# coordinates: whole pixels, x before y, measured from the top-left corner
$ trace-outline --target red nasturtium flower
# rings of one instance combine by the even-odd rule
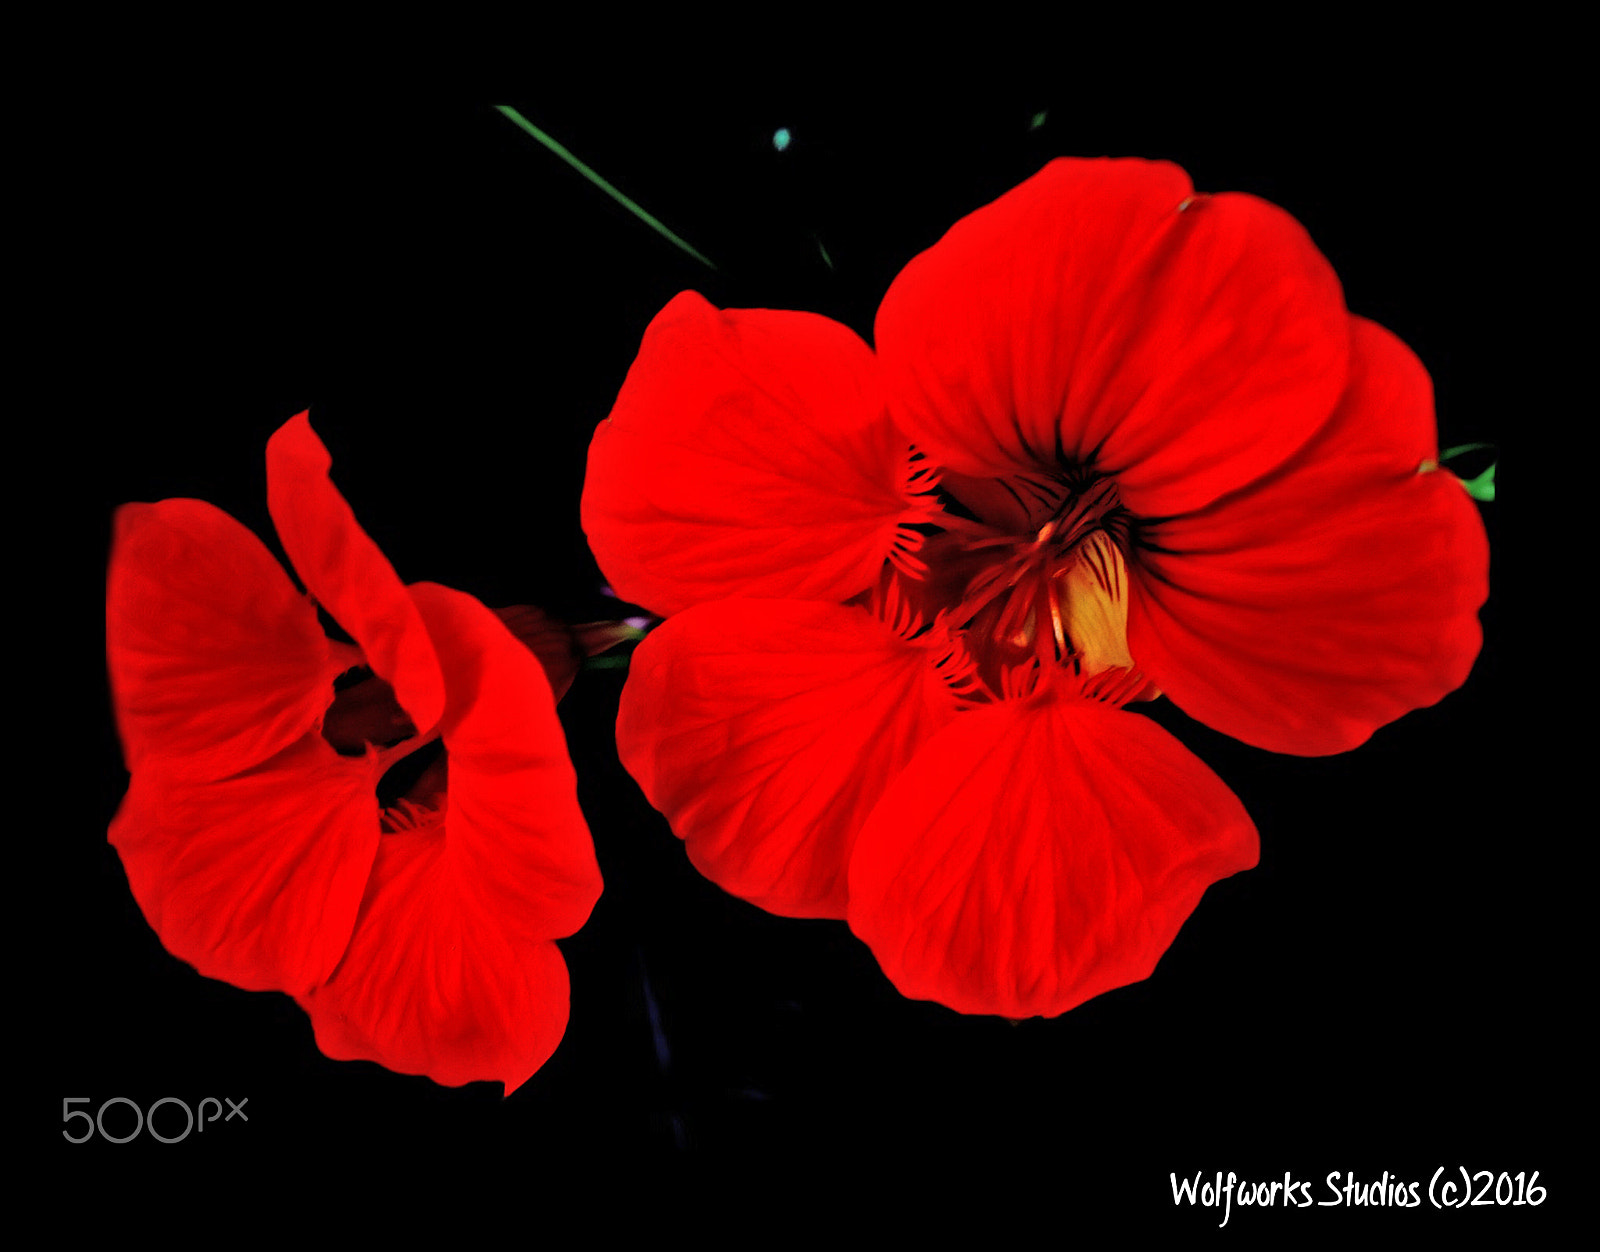
[[[1176,165],[1134,160],[1060,160],[955,226],[895,279],[876,316],[875,352],[844,326],[804,312],[715,309],[693,292],[678,296],[654,319],[611,414],[594,435],[583,503],[585,532],[618,594],[670,617],[635,653],[618,723],[621,758],[704,873],[731,892],[780,915],[846,918],[902,993],[977,1014],[1052,1015],[1149,974],[1210,883],[1256,864],[1258,835],[1235,796],[1168,733],[1124,705],[1163,693],[1200,721],[1261,748],[1304,755],[1345,751],[1408,710],[1433,703],[1464,681],[1481,644],[1476,612],[1486,597],[1487,545],[1475,507],[1455,477],[1438,468],[1430,380],[1411,352],[1388,331],[1348,313],[1334,272],[1292,217],[1247,194],[1198,195]]]
[[[289,992],[311,1016],[320,1049],[335,1059],[365,1059],[449,1085],[492,1079],[515,1089],[547,1060],[565,1031],[570,996],[566,967],[553,939],[572,934],[586,920],[602,887],[550,686],[537,658],[474,598],[435,584],[404,586],[328,478],[329,456],[302,413],[268,442],[269,507],[284,548],[310,594],[302,596],[256,536],[212,505],[179,498],[118,510],[108,583],[108,667],[131,786],[109,832],[143,912],[167,949],[203,974],[246,989]],[[394,808],[380,810],[376,784],[398,758],[442,736],[445,753]],[[319,603],[356,643],[329,639],[318,621]],[[335,678],[368,666],[372,676],[335,692]]]

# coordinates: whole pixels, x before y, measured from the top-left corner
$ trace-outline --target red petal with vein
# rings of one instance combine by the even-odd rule
[[[865,611],[809,602],[752,599],[699,606],[670,619],[635,649],[619,712],[617,738],[620,757],[653,805],[664,813],[700,871],[730,892],[774,913],[789,916],[843,918],[846,910],[846,868],[857,831],[887,785],[925,740],[954,717],[952,700],[923,648],[906,643]]]
[[[450,773],[450,811],[446,820],[452,856],[485,904],[495,906],[501,928],[536,938],[559,938],[581,928],[600,897],[600,868],[578,800],[578,780],[555,709],[555,697],[537,657],[519,644],[497,616],[471,597],[433,583],[415,583],[410,591],[437,649],[450,695],[442,726]]]
[[[501,929],[544,940],[569,935],[584,924],[603,888],[591,838],[577,799],[575,775],[549,683],[537,658],[518,642],[495,614],[468,595],[425,582],[409,588],[436,647],[450,693],[441,728],[448,760],[448,853],[486,906],[495,907]]]
[[[419,730],[425,733],[437,723],[444,705],[443,682],[424,627],[392,566],[357,523],[351,509],[327,476],[332,460],[303,413],[288,422],[270,438],[267,450],[268,504],[277,532],[293,565],[310,592],[359,646],[374,670],[393,685],[397,698]]]
[[[1161,516],[1197,508],[1270,472],[1303,445],[1328,418],[1344,384],[1347,320],[1338,280],[1302,228],[1282,210],[1246,195],[1194,196],[1183,170],[1159,161],[1070,159],[1054,161],[1034,177],[961,221],[896,277],[878,312],[875,337],[891,411],[911,439],[941,463],[968,475],[995,476],[1090,460],[1117,479],[1123,503],[1139,516]]]
[[[510,933],[498,905],[485,897],[452,854],[450,833],[436,827],[383,836],[359,922],[344,960],[330,981],[300,999],[312,1021],[320,1050],[336,1060],[372,1060],[396,1072],[425,1075],[448,1087],[478,1080],[503,1082],[509,1092],[527,1080],[552,1054],[564,1033],[570,1007],[566,966],[555,944]]]
[[[871,946],[884,971],[905,996],[937,1001],[962,1012],[1020,1017],[1057,1015],[1094,996],[1148,976],[1210,883],[1256,864],[1258,837],[1242,806],[1219,779],[1154,722],[1048,691],[1039,697],[964,714],[927,744],[888,789],[858,838],[849,876],[851,928]]]
[[[1140,667],[1186,712],[1215,729],[1269,750],[1307,755],[1344,751],[1409,710],[1434,703],[1464,682],[1481,645],[1477,611],[1487,597],[1488,550],[1474,502],[1448,470],[1418,471],[1437,455],[1430,379],[1413,354],[1393,335],[1370,322],[1352,318],[1352,371],[1349,387],[1330,425],[1301,454],[1270,479],[1201,513],[1164,522],[1147,536],[1165,551],[1138,551],[1130,564],[1129,646]]]
[[[760,310],[718,311],[696,293],[684,292],[653,320],[609,418],[599,425],[590,448],[582,506],[583,525],[599,563],[621,597],[665,616],[702,601],[738,595],[841,601],[869,586],[893,545],[904,502],[908,447],[884,416],[871,351],[847,328],[814,314]]]
[[[259,767],[224,780],[204,781],[173,776],[159,759],[137,771],[108,835],[123,861],[135,898],[166,949],[204,974],[245,989],[302,993],[330,976],[346,948],[379,840],[376,757],[342,758],[314,733]]]
[[[152,756],[189,775],[215,779],[264,762],[314,728],[332,698],[331,682],[337,671],[315,613],[259,539],[231,517],[203,501],[173,499],[154,504],[130,504],[117,510],[108,580],[107,639],[111,684],[128,769],[135,771]]]
[[[409,589],[438,650],[450,695],[442,726],[447,753],[448,789],[442,813],[420,829],[384,835],[347,956],[330,982],[303,999],[324,1052],[339,1059],[371,1059],[400,1072],[424,1074],[445,1085],[493,1079],[513,1090],[544,1063],[564,1033],[568,1009],[567,970],[551,938],[572,933],[587,919],[602,886],[549,685],[537,661],[490,611],[466,595],[429,583]]]

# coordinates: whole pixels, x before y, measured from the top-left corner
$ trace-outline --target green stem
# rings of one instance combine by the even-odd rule
[[[715,272],[718,268],[715,264],[637,204],[614,187],[555,140],[530,122],[516,110],[508,106],[496,106],[498,111],[650,227],[683,251]]]

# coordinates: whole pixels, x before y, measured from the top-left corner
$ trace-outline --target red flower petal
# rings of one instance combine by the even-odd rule
[[[378,843],[377,757],[341,758],[314,732],[257,768],[226,779],[206,781],[176,776],[158,759],[138,769],[109,832],[143,913],[167,950],[205,975],[245,989],[302,993],[328,977],[346,949]]]
[[[1017,491],[1007,489],[1003,479],[971,477],[945,468],[941,473],[941,488],[983,523],[1003,532],[1020,535],[1037,529],[1056,510],[1052,507],[1044,517],[1037,517],[1039,501],[1033,498],[1024,499]]]
[[[733,894],[783,916],[842,918],[846,912],[846,868],[857,831],[887,785],[925,740],[954,716],[953,702],[923,648],[905,642],[863,610],[809,602],[770,600],[729,601],[690,609],[668,620],[635,650],[619,711],[617,740],[620,758],[653,804],[665,814],[701,872]]]
[[[448,791],[443,810],[419,829],[384,835],[345,959],[329,982],[302,998],[324,1052],[338,1059],[370,1059],[400,1072],[424,1074],[445,1085],[493,1079],[514,1090],[545,1062],[564,1033],[568,1009],[568,974],[551,937],[572,933],[587,917],[602,887],[550,690],[537,661],[488,610],[468,596],[424,583],[410,589],[437,648],[451,694],[443,723],[448,765]]]
[[[684,292],[667,305],[651,324],[610,417],[598,427],[590,449],[582,506],[583,526],[598,560],[620,596],[664,616],[705,601],[743,594],[841,601],[869,587],[895,542],[908,470],[908,448],[884,417],[871,352],[850,330],[816,314],[762,310],[717,311],[696,293]]]
[[[425,582],[409,589],[437,650],[450,694],[441,728],[448,755],[448,853],[485,906],[496,909],[502,929],[543,939],[568,936],[584,924],[603,888],[591,838],[576,797],[576,779],[549,682],[537,658],[519,643],[495,614],[468,595]]]
[[[1436,453],[1431,383],[1416,357],[1395,336],[1370,322],[1352,318],[1352,370],[1348,389],[1327,429],[1272,478],[1203,512],[1164,522],[1147,536],[1161,551],[1139,551],[1129,564],[1133,591],[1129,622],[1130,649],[1142,669],[1186,712],[1215,729],[1269,750],[1308,755],[1343,751],[1361,743],[1376,729],[1412,709],[1434,703],[1463,682],[1481,646],[1477,611],[1487,596],[1488,551],[1474,503],[1448,471],[1418,472]]]
[[[269,440],[267,451],[268,504],[277,532],[293,565],[310,592],[361,647],[374,671],[388,681],[419,731],[425,732],[436,724],[444,706],[443,682],[426,631],[392,566],[358,524],[350,508],[328,477],[330,456],[302,413],[282,426]]]
[[[897,276],[878,312],[875,337],[892,414],[914,442],[941,464],[968,475],[993,476],[1087,462],[1116,477],[1123,503],[1139,516],[1155,517],[1197,508],[1270,472],[1306,442],[1331,413],[1344,383],[1347,323],[1338,279],[1300,226],[1283,211],[1247,195],[1194,196],[1185,173],[1171,164],[1129,160],[1061,160],[959,223]]]
[[[858,838],[849,874],[849,920],[899,990],[909,997],[935,1000],[963,1012],[1021,1017],[1059,1014],[1094,996],[1148,976],[1210,883],[1257,863],[1257,834],[1239,802],[1221,781],[1163,730],[1143,717],[1051,692],[964,714],[930,741],[889,787]]]
[[[154,504],[131,504],[117,510],[108,580],[107,637],[110,677],[127,766],[136,773],[150,758],[159,757],[171,768],[200,778],[218,778],[255,766],[286,748],[315,726],[333,697],[331,682],[338,670],[314,611],[261,542],[250,531],[215,507],[196,500],[173,499]]]
[[[396,1072],[425,1075],[448,1087],[479,1080],[504,1082],[508,1095],[542,1066],[560,1042],[569,1016],[569,986],[566,966],[555,944],[508,933],[500,910],[486,902],[451,851],[451,836],[438,826],[383,836],[358,924],[344,960],[330,981],[299,999],[313,1023],[319,1049],[336,1060],[372,1060]]]

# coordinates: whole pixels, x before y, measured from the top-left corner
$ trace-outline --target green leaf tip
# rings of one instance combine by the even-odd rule
[[[1495,478],[1496,463],[1491,465],[1475,478],[1468,480],[1460,480],[1470,496],[1476,501],[1491,502],[1496,499]]]
[[[495,107],[501,114],[578,172],[585,178],[678,248],[713,271],[718,273],[718,266],[581,161],[556,140],[535,126],[512,107],[501,105]]]
[[[1495,498],[1495,473],[1497,462],[1491,464],[1474,478],[1457,478],[1473,499],[1482,502],[1492,502]],[[1470,452],[1496,448],[1492,442],[1476,441],[1450,447],[1440,452],[1437,463],[1442,464],[1456,457]]]

